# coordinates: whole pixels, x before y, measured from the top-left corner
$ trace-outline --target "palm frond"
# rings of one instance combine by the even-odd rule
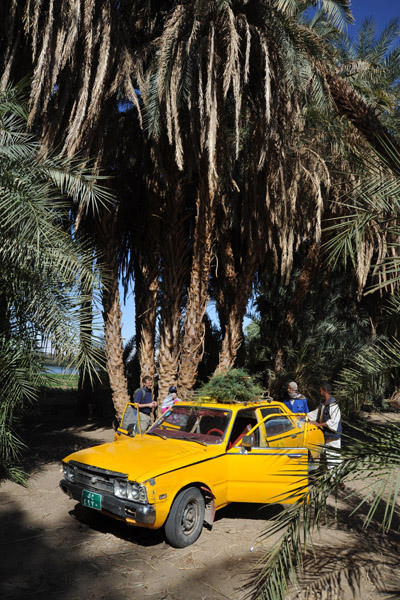
[[[360,439],[354,439],[356,429],[351,439],[346,438],[347,450],[337,451],[342,461],[334,473],[325,470],[321,463],[310,478],[310,488],[305,493],[301,501],[287,508],[273,518],[260,537],[260,543],[278,534],[278,540],[273,543],[272,547],[256,566],[251,591],[247,596],[253,600],[283,600],[291,587],[295,585],[302,572],[303,561],[307,548],[312,547],[315,530],[319,530],[322,524],[328,497],[337,490],[340,480],[366,482],[360,493],[361,500],[352,512],[354,516],[368,503],[367,513],[364,519],[364,527],[368,529],[384,503],[384,518],[379,523],[383,531],[388,531],[392,526],[392,521],[400,490],[399,477],[400,455],[398,451],[400,436],[399,428],[394,423],[387,423],[383,426],[371,425],[359,431]],[[347,577],[351,585],[353,579],[353,574],[343,569],[341,577]],[[316,584],[314,591],[319,590]]]
[[[382,406],[385,400],[385,393],[391,388],[393,372],[400,367],[400,361],[399,356],[400,344],[397,339],[386,339],[382,338],[368,344],[351,359],[351,364],[342,370],[335,384],[338,398],[342,399],[349,413],[358,411],[363,405]]]
[[[91,323],[92,301],[98,306],[100,302],[99,277],[100,259],[90,242],[74,230],[72,218],[73,202],[81,203],[84,209],[94,211],[102,203],[112,206],[112,195],[98,183],[89,166],[77,160],[40,154],[40,149],[31,136],[26,134],[22,111],[15,108],[18,97],[7,90],[0,97],[0,329],[1,397],[0,426],[1,466],[9,475],[21,481],[24,475],[15,467],[24,445],[15,433],[14,428],[28,403],[35,401],[42,378],[42,367],[38,352],[40,340],[43,345],[50,342],[62,357],[77,368],[84,368],[95,376],[104,365],[104,354],[100,319]],[[89,304],[86,317],[82,305]],[[82,289],[90,292],[82,295]]]

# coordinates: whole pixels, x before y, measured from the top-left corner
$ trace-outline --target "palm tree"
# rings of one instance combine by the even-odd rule
[[[379,36],[377,34],[377,28],[373,18],[365,19],[353,40],[348,34],[343,33],[341,37],[336,43],[341,74],[344,79],[349,82],[366,103],[373,107],[388,130],[395,133],[399,130],[397,106],[399,93],[399,64],[400,46],[398,38],[400,23],[399,18],[391,20]]]
[[[399,76],[398,57],[399,49],[395,42],[397,22],[390,23],[378,40],[374,39],[375,30],[369,20],[365,23],[359,34],[359,44],[352,44],[349,37],[337,31],[317,12],[311,22],[305,21],[312,35],[318,35],[330,42],[332,47],[338,48],[337,55],[329,57],[329,49],[326,56],[327,62],[331,67],[329,71],[317,61],[314,65],[335,104],[329,113],[330,124],[327,120],[327,116],[310,103],[307,112],[305,131],[301,145],[320,158],[313,168],[305,167],[309,173],[328,168],[324,181],[317,175],[312,183],[320,188],[322,204],[322,216],[327,219],[337,216],[341,209],[338,200],[353,189],[352,178],[353,146],[362,147],[366,139],[375,147],[385,154],[387,160],[391,160],[390,147],[395,147],[396,143],[392,133],[395,122],[397,81]],[[327,267],[321,255],[321,237],[308,241],[308,253],[297,281],[297,287],[286,313],[285,326],[281,332],[282,340],[290,340],[303,309],[303,304],[312,284],[315,275],[322,266]],[[359,278],[359,295],[364,287],[372,255],[367,249],[363,257],[365,264],[357,268],[357,275],[364,274],[364,279]],[[275,356],[275,370],[281,371],[286,360],[281,347]],[[299,196],[307,194],[304,184],[299,189]],[[336,115],[347,117],[346,123],[337,119]],[[392,170],[397,168],[395,160],[391,165]],[[304,18],[299,12],[297,20]]]
[[[398,479],[399,466],[398,425],[388,422],[381,426],[363,426],[361,421],[361,434],[355,430],[356,436],[346,440],[347,449],[342,454],[343,461],[335,478],[323,471],[315,476],[307,501],[290,508],[279,515],[262,535],[280,533],[279,539],[265,558],[254,580],[252,599],[283,600],[286,594],[289,581],[294,582],[302,569],[302,559],[315,527],[319,526],[327,497],[336,490],[341,479],[366,481],[363,497],[354,512],[360,509],[366,502],[370,502],[364,523],[366,527],[372,522],[383,504],[383,520],[379,517],[379,522],[382,526],[382,535],[391,529],[399,494]],[[357,202],[347,206],[348,214],[329,228],[335,235],[328,246],[332,261],[350,261],[355,267],[361,254],[361,265],[365,265],[365,244],[371,244],[379,257],[376,265],[370,266],[367,280],[372,284],[367,290],[366,294],[388,289],[392,292],[392,311],[398,321],[400,259],[397,252],[399,229],[399,175],[400,154],[396,149],[386,146],[386,154],[391,154],[390,158],[384,157],[370,149],[368,163],[362,148],[363,159],[359,166],[362,176],[361,183],[357,183]],[[356,413],[364,403],[377,405],[388,391],[398,385],[399,353],[398,328],[388,330],[385,340],[378,338],[363,351],[359,351],[337,377],[337,395],[347,413]],[[386,253],[382,253],[381,239],[387,239],[388,235],[393,236]],[[341,572],[342,577],[353,576],[346,567]],[[339,578],[332,577],[330,582],[332,586],[338,585]],[[398,166],[394,175],[391,169],[396,162]],[[371,257],[366,264],[371,265]]]
[[[139,26],[143,19],[149,24],[149,31],[156,25],[158,10],[149,10],[146,2],[119,2],[87,3],[80,0],[63,0],[57,3],[47,0],[40,4],[6,2],[2,4],[2,86],[34,72],[30,91],[28,123],[37,130],[44,145],[61,145],[64,153],[70,156],[77,150],[85,154],[92,153],[96,158],[96,170],[108,166],[108,153],[114,149],[111,142],[120,119],[117,103],[120,92],[137,107],[139,120],[141,116],[139,101],[133,78],[141,80],[141,68],[145,55],[139,60],[134,59],[135,46],[130,41],[139,41],[140,47],[145,47],[144,54],[151,52],[144,42],[148,33]],[[108,262],[108,284],[103,286],[104,319],[108,368],[116,411],[119,417],[128,396],[123,371],[120,304],[118,284],[119,270],[119,211],[116,204],[112,210],[99,207],[93,217],[96,225],[96,241]],[[87,210],[83,205],[80,216]]]
[[[225,231],[230,218],[223,206],[224,199],[236,189],[240,192],[245,238],[242,248],[248,249],[249,264],[244,260],[240,272],[234,274],[232,248],[221,243],[221,262],[230,290],[228,304],[224,311],[228,315],[221,365],[229,366],[234,360],[241,336],[241,323],[257,266],[268,251],[274,269],[279,269],[283,278],[288,279],[292,265],[294,236],[293,227],[298,211],[296,204],[297,182],[301,168],[300,161],[291,155],[289,139],[293,140],[301,122],[301,99],[308,85],[314,82],[310,63],[306,59],[307,43],[310,51],[326,50],[316,37],[309,36],[289,19],[278,2],[198,2],[185,4],[175,3],[170,12],[159,41],[155,67],[148,79],[149,88],[144,95],[148,130],[157,145],[162,139],[162,132],[166,131],[178,167],[182,172],[191,174],[196,188],[196,212],[191,273],[185,316],[179,376],[182,389],[191,389],[194,384],[197,367],[203,351],[204,326],[203,317],[208,300],[208,280],[216,238],[215,223],[219,208],[226,213],[223,219]],[[311,209],[307,221],[308,226],[316,211]],[[235,180],[236,170],[242,177],[238,184]],[[346,3],[342,3],[343,11],[348,14]],[[250,150],[248,161],[245,152]]]
[[[0,183],[2,192],[0,199],[0,357],[1,401],[0,426],[1,468],[10,476],[21,480],[22,474],[15,465],[22,443],[15,433],[14,428],[27,403],[35,400],[41,381],[42,362],[37,351],[49,343],[57,350],[58,356],[95,377],[96,369],[103,366],[103,354],[98,323],[95,330],[81,327],[82,320],[91,320],[92,306],[85,314],[76,310],[81,301],[81,288],[94,290],[95,299],[99,300],[98,287],[99,277],[98,268],[92,272],[93,248],[83,237],[78,241],[69,233],[71,202],[95,206],[102,202],[111,205],[111,196],[92,178],[90,169],[79,161],[48,154],[45,158],[40,147],[26,131],[26,117],[19,90],[7,88],[0,96]]]
[[[315,527],[319,525],[328,494],[334,492],[341,477],[364,479],[370,483],[358,508],[365,502],[365,496],[372,500],[365,522],[365,526],[371,523],[382,501],[386,502],[383,531],[389,531],[398,496],[398,488],[392,484],[398,477],[398,427],[386,422],[382,428],[370,426],[362,432],[363,442],[347,440],[348,448],[342,453],[343,463],[336,480],[322,472],[313,479],[313,486],[305,503],[286,510],[266,529],[265,535],[280,533],[279,539],[265,557],[255,578],[251,597],[275,600],[285,597],[289,582],[293,583],[302,570],[303,558]],[[343,261],[355,268],[359,283],[359,293],[367,288],[367,293],[387,291],[392,293],[392,311],[397,319],[398,305],[399,258],[397,253],[398,227],[398,196],[399,152],[397,146],[388,142],[387,137],[379,140],[378,147],[385,147],[382,154],[373,151],[358,140],[358,161],[353,194],[347,202],[342,195],[340,210],[342,216],[333,220],[328,228],[330,258],[335,265]],[[395,335],[385,340],[375,336],[375,342],[353,356],[353,360],[337,378],[337,394],[348,412],[356,412],[364,403],[378,405],[393,386],[398,384],[398,325],[387,332]],[[355,577],[357,568],[353,563],[351,571],[347,565],[328,580],[332,590],[339,584],[340,577]],[[386,107],[382,118],[393,123],[392,114]],[[367,97],[373,97],[369,88]]]
[[[241,336],[241,321],[252,278],[260,264],[265,264],[287,282],[291,274],[296,233],[313,235],[318,248],[326,173],[312,148],[299,154],[295,146],[302,130],[304,98],[312,96],[322,101],[324,88],[329,91],[338,111],[348,117],[375,145],[383,149],[382,135],[387,133],[374,113],[342,78],[330,45],[317,33],[298,21],[302,10],[317,3],[313,1],[301,3],[284,0],[234,1],[197,0],[189,4],[171,0],[156,6],[143,0],[134,3],[126,2],[83,3],[79,0],[20,4],[9,1],[5,6],[2,35],[3,83],[19,75],[22,69],[34,71],[30,100],[30,122],[41,131],[43,141],[59,141],[67,154],[78,148],[95,153],[98,165],[110,165],[115,146],[115,124],[123,121],[116,99],[128,99],[132,104],[136,123],[145,127],[150,140],[144,150],[157,169],[163,152],[173,155],[175,165],[171,172],[163,170],[163,178],[171,176],[170,194],[182,175],[184,184],[193,186],[193,235],[187,245],[192,254],[188,289],[184,292],[185,304],[173,320],[174,326],[183,317],[179,378],[183,390],[192,389],[203,350],[205,310],[209,299],[209,277],[216,250],[216,214],[223,197],[239,187],[244,210],[237,211],[243,219],[240,252],[244,247],[249,263],[236,256],[234,269],[228,250],[223,263],[232,275],[224,311],[226,337],[220,365],[232,365]],[[123,374],[120,328],[120,305],[117,281],[124,247],[120,243],[122,206],[116,211],[101,210],[96,239],[110,262],[113,283],[104,288],[104,310],[110,377],[118,414],[127,397]],[[154,362],[155,300],[158,285],[154,266],[159,264],[153,253],[150,260],[138,261],[141,277],[146,277],[145,289],[151,289],[149,307],[137,314],[152,315],[143,330],[143,354],[149,369]],[[351,19],[348,1],[323,3],[323,10],[334,25],[342,18]],[[308,178],[308,206],[299,205],[299,186]],[[149,182],[149,190],[158,190],[159,183]],[[139,143],[132,133],[131,146]],[[174,340],[173,362],[177,353]]]

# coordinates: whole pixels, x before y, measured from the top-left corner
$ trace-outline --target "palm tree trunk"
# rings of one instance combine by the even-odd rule
[[[249,253],[243,263],[241,271],[237,279],[234,300],[230,308],[224,334],[221,351],[219,357],[219,363],[216,371],[219,372],[225,371],[234,367],[238,351],[243,341],[243,332],[242,325],[251,291],[252,284],[258,264],[255,255]]]
[[[163,322],[160,327],[160,341],[159,364],[159,375],[158,398],[161,402],[168,394],[168,388],[172,385],[176,385],[178,368],[179,354],[180,324],[181,317],[180,312],[180,306],[171,307],[171,312],[168,318],[164,318]]]
[[[314,242],[309,249],[306,260],[296,284],[296,287],[289,304],[282,330],[282,340],[286,342],[290,338],[299,317],[303,303],[310,289],[314,275],[318,267],[320,256],[321,243]],[[276,353],[274,363],[274,370],[278,373],[283,369],[285,360],[285,352],[281,346]]]
[[[182,177],[175,188],[167,193],[166,204],[161,231],[162,241],[160,245],[161,268],[163,275],[161,284],[160,329],[159,370],[159,400],[165,398],[168,393],[169,386],[177,384],[180,343],[183,323],[181,313],[188,276],[189,264],[189,256],[187,238],[187,214],[185,210],[186,199],[184,194]]]
[[[143,172],[147,174],[143,186],[143,196],[138,195],[134,211],[129,210],[133,235],[133,242],[130,252],[130,262],[129,271],[133,270],[135,283],[136,343],[140,372],[140,379],[137,383],[136,388],[145,376],[154,377],[156,372],[155,355],[155,343],[159,285],[160,276],[159,267],[160,225],[160,206],[163,196],[163,192],[159,186],[158,177],[154,175],[154,167],[148,160],[148,152],[145,144],[142,151],[147,153],[143,160],[141,168]]]
[[[221,277],[216,277],[217,299],[217,306],[223,338],[221,350],[219,356],[219,361],[216,372],[222,372],[234,367],[237,355],[243,340],[243,333],[242,324],[251,290],[252,284],[258,264],[258,258],[257,245],[252,238],[252,232],[249,226],[249,219],[245,219],[236,235],[239,239],[235,243],[233,239],[235,234],[230,224],[230,205],[226,198],[223,198],[219,207],[222,215],[218,223],[217,231],[219,246],[219,260],[218,267],[222,270]],[[242,244],[247,235],[247,252],[242,252],[240,256],[235,256],[234,247],[242,249]],[[248,203],[250,199],[246,195],[244,202]],[[242,219],[247,211],[242,212]]]
[[[105,334],[106,347],[107,367],[112,393],[112,397],[117,419],[121,419],[125,405],[130,400],[127,388],[127,384],[125,376],[122,347],[121,326],[121,315],[120,300],[118,286],[118,273],[114,271],[113,278],[113,290],[104,292],[103,306],[104,310]]]
[[[117,211],[111,212],[104,210],[102,215],[96,221],[97,234],[103,250],[106,269],[103,287],[103,317],[105,325],[105,338],[107,367],[112,393],[112,398],[117,419],[121,420],[125,404],[130,401],[124,369],[121,330],[121,311],[119,289],[119,277],[117,257],[117,246],[118,242],[116,222],[117,216]]]
[[[155,332],[157,308],[158,280],[158,272],[157,265],[153,264],[151,269],[149,265],[142,265],[140,270],[136,268],[135,279],[135,294],[137,345],[138,357],[140,369],[140,382],[146,374],[154,378],[155,368],[155,359],[154,354]]]
[[[193,258],[188,298],[184,323],[184,334],[181,346],[178,383],[180,392],[183,396],[188,392],[192,390],[195,384],[198,366],[204,352],[204,343],[205,329],[204,318],[209,298],[208,286],[212,254],[215,218],[215,205],[214,194],[204,182],[199,188],[196,204],[196,220],[193,250]]]
[[[142,380],[147,375],[154,376],[155,370],[154,349],[155,333],[156,311],[156,301],[158,285],[156,281],[157,287],[154,291],[151,287],[148,292],[151,306],[142,322],[139,347],[138,352],[140,368],[140,379]]]
[[[296,288],[289,305],[289,308],[286,315],[286,322],[291,331],[292,331],[298,319],[304,301],[309,291],[315,274],[319,264],[321,244],[315,242],[309,249],[305,263],[296,284]]]
[[[229,213],[230,205],[226,196],[224,196],[219,204],[217,217],[216,232],[218,243],[218,259],[214,274],[214,281],[213,290],[222,334],[224,337],[228,326],[229,316],[237,285],[237,275],[235,267],[235,258],[232,243],[233,232],[230,223]]]

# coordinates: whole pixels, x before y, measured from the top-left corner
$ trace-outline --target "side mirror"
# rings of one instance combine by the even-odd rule
[[[249,435],[245,435],[242,439],[242,447],[246,449],[247,451],[251,451],[252,445],[253,447],[253,436]]]

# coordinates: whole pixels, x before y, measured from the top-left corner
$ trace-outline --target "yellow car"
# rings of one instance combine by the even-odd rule
[[[132,525],[154,529],[164,526],[167,540],[175,547],[184,547],[191,544],[199,537],[204,523],[212,527],[215,511],[232,502],[275,503],[293,503],[307,491],[309,460],[318,456],[324,441],[322,432],[309,422],[305,414],[293,414],[281,403],[266,399],[245,403],[222,404],[206,397],[193,402],[178,402],[170,409],[145,433],[140,436],[139,412],[134,404],[127,404],[121,425],[116,433],[114,442],[75,452],[63,460],[64,477],[60,483],[61,490],[84,505]]]

